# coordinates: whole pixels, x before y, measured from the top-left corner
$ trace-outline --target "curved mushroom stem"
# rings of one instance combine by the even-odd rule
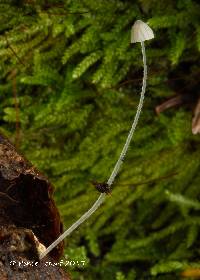
[[[142,89],[139,103],[135,117],[130,131],[126,140],[126,142],[119,157],[110,177],[107,182],[108,186],[112,185],[116,177],[123,162],[128,149],[129,145],[137,125],[142,108],[143,104],[146,86],[147,75],[147,71],[146,58],[144,42],[142,40],[141,44],[143,59],[144,68]],[[105,200],[106,194],[102,193],[98,198],[91,208],[86,212],[69,228],[61,235],[40,255],[40,259],[44,258],[48,253],[69,235],[80,225],[92,215],[98,208],[103,202]]]
[[[141,44],[143,59],[144,68],[143,77],[142,91],[141,94],[140,99],[137,110],[132,126],[130,130],[124,146],[117,162],[109,179],[107,183],[109,184],[107,185],[112,185],[113,182],[118,173],[121,166],[123,162],[129,146],[135,130],[137,125],[142,108],[143,104],[145,91],[146,89],[147,71],[146,58],[144,42],[141,42]]]

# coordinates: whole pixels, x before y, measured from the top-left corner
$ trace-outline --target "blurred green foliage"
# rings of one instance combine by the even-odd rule
[[[107,198],[103,206],[84,224],[67,239],[65,254],[69,259],[86,261],[84,267],[66,267],[71,271],[73,279],[89,280],[100,279],[112,280],[155,279],[180,279],[180,272],[186,268],[199,266],[200,252],[199,229],[200,225],[199,210],[200,188],[200,159],[199,136],[191,133],[191,112],[186,108],[173,109],[158,116],[154,112],[154,108],[166,98],[176,93],[185,92],[192,96],[198,93],[200,37],[200,3],[194,0],[129,1],[111,0],[70,0],[50,1],[24,0],[19,1],[7,0],[0,2],[0,114],[1,132],[5,133],[13,142],[20,144],[20,149],[33,164],[46,174],[55,186],[55,198],[63,219],[66,229],[89,208],[99,195],[90,182],[92,180],[103,181],[107,180],[121,150],[135,113],[139,98],[142,76],[142,58],[139,44],[130,45],[130,29],[136,19],[141,19],[149,23],[155,32],[155,39],[146,43],[148,67],[148,85],[144,109],[125,162],[113,187],[112,195]],[[16,103],[19,108],[19,120],[16,119]],[[20,125],[20,130],[16,130],[16,120]],[[150,184],[136,185],[151,180]],[[166,176],[165,179],[150,180]]]

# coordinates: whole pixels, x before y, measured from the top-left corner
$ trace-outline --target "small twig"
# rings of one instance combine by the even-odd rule
[[[140,185],[156,183],[158,181],[165,180],[169,178],[178,174],[177,172],[175,173],[174,173],[163,176],[156,178],[141,182],[131,183],[124,183],[126,184],[121,183],[117,183],[117,186],[132,187],[140,186]],[[105,193],[110,195],[111,193],[111,189],[107,182],[103,182],[91,181],[91,182],[97,190],[101,193]]]
[[[177,95],[173,97],[172,97],[166,101],[161,104],[157,106],[156,106],[155,110],[158,115],[162,112],[169,108],[176,106],[177,106],[183,103],[183,97],[180,93],[179,95]]]
[[[116,89],[125,85],[133,84],[134,83],[142,80],[142,78],[138,78],[134,79],[131,79],[124,81],[120,83],[115,86],[105,88],[105,90],[110,89]],[[159,83],[157,85],[165,83],[168,83],[172,81],[181,80],[185,80],[185,77],[176,77],[168,79],[166,81],[162,81]],[[151,77],[149,77],[148,80],[151,81]]]
[[[188,268],[181,273],[181,278],[183,277],[191,279],[197,278],[195,279],[200,279],[200,270],[199,268],[195,268],[191,267],[192,268]]]
[[[73,12],[59,13],[52,13],[45,10],[44,11],[40,11],[41,14],[56,15],[66,16],[66,15],[70,14],[74,14],[79,15],[80,13],[80,15],[89,13],[91,12]]]
[[[158,182],[162,180],[165,180],[172,177],[177,175],[178,173],[179,172],[175,172],[173,173],[167,174],[167,175],[155,178],[150,179],[150,180],[139,182],[125,184],[119,183],[119,184],[117,183],[118,186],[133,186],[133,187],[142,185],[154,183]]]
[[[54,13],[48,12],[48,9],[53,8],[58,8],[63,10],[64,9],[64,5],[62,4],[45,4],[44,6],[44,10],[39,12],[42,13],[46,13],[52,15],[62,15],[66,16],[68,14],[85,14],[90,13],[90,11],[86,11],[74,12],[67,11],[64,13],[65,12],[61,13]],[[24,4],[31,6],[35,6],[38,4],[31,2],[33,1],[28,1]]]
[[[26,66],[18,55],[9,43],[7,37],[7,36],[5,33],[4,36],[5,36],[8,47],[16,57],[21,64],[25,67],[26,67]]]

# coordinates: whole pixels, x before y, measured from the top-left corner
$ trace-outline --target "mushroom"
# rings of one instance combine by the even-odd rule
[[[107,182],[108,188],[113,184],[114,180],[117,175],[126,155],[129,145],[137,125],[142,108],[146,86],[147,74],[146,57],[145,50],[144,41],[154,38],[153,30],[145,23],[138,19],[132,27],[131,36],[131,43],[139,42],[141,43],[143,59],[144,68],[143,81],[141,95],[139,103],[135,117],[124,146],[121,153]],[[57,239],[40,255],[40,259],[44,258],[48,253],[52,250],[66,237],[70,234],[81,224],[91,216],[103,202],[106,196],[106,193],[101,193],[97,200],[89,210],[85,213],[69,228]]]

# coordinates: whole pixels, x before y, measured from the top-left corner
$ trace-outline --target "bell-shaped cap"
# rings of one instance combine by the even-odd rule
[[[146,40],[150,40],[150,39],[154,38],[154,34],[153,31],[147,24],[140,20],[137,20],[132,27],[131,32],[131,43],[142,42]]]

